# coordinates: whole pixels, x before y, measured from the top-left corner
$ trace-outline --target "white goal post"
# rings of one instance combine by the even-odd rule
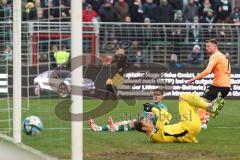
[[[72,0],[71,3],[71,45],[72,59],[77,57],[81,57],[82,53],[82,5],[81,1],[77,0]],[[71,125],[72,127],[71,135],[72,143],[72,152],[71,156],[72,160],[82,160],[83,158],[83,152],[82,147],[83,149],[83,143],[82,132],[83,124],[81,120],[76,121],[72,119]],[[72,94],[72,114],[81,114],[83,111],[83,99],[82,95],[76,95]],[[73,70],[72,71],[72,86],[79,86],[81,85],[82,77],[82,65],[77,68]],[[71,63],[72,67],[72,69],[75,64]],[[80,93],[82,93],[81,90]]]
[[[21,9],[22,5],[21,0],[14,0],[13,3],[13,45],[13,94],[13,134],[14,142],[17,143],[21,143],[21,125],[22,120],[21,118],[22,104],[21,97],[22,99],[21,92],[21,77],[21,50],[21,24],[21,17],[22,19]]]

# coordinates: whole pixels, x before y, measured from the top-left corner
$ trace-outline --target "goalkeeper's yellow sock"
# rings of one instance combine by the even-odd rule
[[[202,108],[206,110],[208,109],[209,105],[209,103],[207,102],[202,98],[198,95],[194,93],[184,93],[179,96],[179,97],[184,100],[189,104],[192,106],[199,107],[197,108]]]

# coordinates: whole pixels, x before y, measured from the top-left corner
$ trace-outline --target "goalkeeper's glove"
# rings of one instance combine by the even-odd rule
[[[151,112],[151,110],[154,106],[154,105],[149,103],[145,103],[144,105],[143,103],[144,111],[149,112]]]

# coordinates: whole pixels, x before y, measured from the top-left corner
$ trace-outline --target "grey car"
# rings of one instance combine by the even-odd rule
[[[40,96],[42,90],[43,91],[51,91],[57,93],[61,98],[65,98],[69,96],[71,93],[71,72],[66,70],[49,70],[51,71],[46,71],[40,74],[35,78],[34,79],[34,94]],[[82,87],[83,91],[88,91],[93,93],[95,89],[95,84],[92,80],[87,78],[83,78],[83,81],[81,86],[79,87]]]

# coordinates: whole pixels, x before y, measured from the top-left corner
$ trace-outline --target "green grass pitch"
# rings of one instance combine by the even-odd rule
[[[145,134],[134,131],[124,132],[93,132],[87,128],[87,122],[84,122],[83,139],[83,150],[84,160],[139,160],[178,159],[205,160],[220,159],[224,160],[229,159],[240,159],[240,117],[239,100],[226,100],[224,108],[220,113],[219,117],[212,119],[209,124],[209,129],[201,131],[198,139],[199,143],[195,144],[183,143],[173,143],[151,144]],[[24,109],[22,117],[23,118],[30,115],[35,115],[40,117],[44,124],[44,129],[40,135],[34,137],[30,137],[23,134],[23,143],[39,150],[47,154],[63,159],[69,159],[71,154],[70,122],[66,122],[58,119],[54,112],[54,106],[58,103],[59,99],[42,99],[36,100],[32,99],[30,102],[30,109]],[[142,112],[142,104],[146,102],[151,102],[151,100],[137,100],[136,106],[128,106],[124,101],[120,101],[117,107],[112,111],[95,119],[97,124],[105,124],[108,116],[111,115],[114,121],[124,120],[126,118],[135,118],[138,114]],[[174,116],[178,115],[178,100],[165,100],[163,101],[168,107],[170,112],[174,114]],[[84,110],[87,111],[96,107],[101,101],[87,99],[89,100],[84,100]],[[4,128],[8,125],[1,122],[0,128]],[[1,117],[6,116],[6,112],[1,111],[0,113]],[[2,102],[0,102],[0,108],[6,105]]]

